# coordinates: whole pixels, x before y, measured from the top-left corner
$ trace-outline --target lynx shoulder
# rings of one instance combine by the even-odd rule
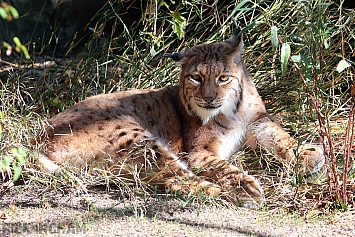
[[[243,204],[250,207],[262,204],[264,200],[261,186],[257,180],[228,162],[228,158],[245,144],[254,147],[259,146],[277,153],[279,157],[291,166],[295,165],[296,159],[293,150],[299,149],[298,161],[304,174],[310,174],[318,171],[324,163],[323,151],[320,147],[308,145],[297,147],[297,142],[268,114],[252,80],[242,61],[243,41],[240,27],[235,24],[236,32],[227,41],[198,45],[178,53],[163,55],[173,59],[181,68],[178,85],[152,90],[134,90],[94,96],[76,104],[65,111],[49,119],[43,152],[46,156],[40,156],[39,160],[47,170],[58,169],[60,164],[66,163],[76,167],[97,166],[107,169],[117,174],[129,177],[136,176],[139,169],[139,177],[158,187],[175,191],[196,193],[202,191],[210,195],[219,195],[232,198],[234,202]]]

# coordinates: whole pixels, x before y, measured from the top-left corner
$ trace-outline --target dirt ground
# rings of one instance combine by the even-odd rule
[[[355,211],[341,212],[313,218],[296,217],[289,213],[285,213],[280,209],[256,211],[222,205],[215,205],[190,202],[186,203],[176,198],[169,198],[165,196],[124,196],[117,190],[107,191],[103,189],[95,188],[84,194],[59,190],[54,191],[37,185],[21,185],[1,190],[0,215],[0,236],[135,236],[219,236],[345,236],[355,236]]]

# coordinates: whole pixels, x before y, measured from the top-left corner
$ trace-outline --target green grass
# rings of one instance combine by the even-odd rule
[[[342,126],[349,115],[350,99],[350,88],[353,82],[354,65],[353,61],[355,36],[354,28],[355,11],[342,8],[331,1],[259,1],[224,1],[211,5],[204,1],[184,1],[180,3],[167,1],[166,5],[156,6],[153,0],[142,6],[143,17],[132,25],[124,25],[122,18],[123,9],[118,1],[114,3],[108,2],[106,6],[96,17],[97,23],[90,40],[79,54],[69,47],[66,58],[46,58],[36,61],[37,54],[31,54],[33,61],[16,61],[22,67],[14,67],[10,71],[0,72],[5,78],[0,80],[0,158],[12,156],[13,160],[7,172],[10,176],[3,174],[4,181],[10,178],[16,166],[22,167],[23,180],[28,180],[32,183],[44,183],[59,189],[67,187],[82,187],[100,184],[115,184],[125,191],[134,190],[140,192],[139,188],[106,172],[97,172],[95,176],[70,170],[60,176],[52,176],[42,173],[34,163],[35,157],[33,151],[39,150],[41,145],[32,141],[43,129],[43,119],[61,111],[91,95],[135,88],[155,88],[177,83],[178,69],[171,60],[161,58],[163,53],[179,51],[200,43],[207,43],[227,39],[233,31],[231,18],[234,17],[243,29],[245,45],[244,60],[253,77],[270,113],[278,116],[287,129],[301,139],[310,141],[319,136],[317,123],[320,114],[327,132],[334,141],[334,157],[340,161],[340,165],[336,167],[336,172],[341,173],[341,167],[343,151],[341,145],[345,138],[345,130]],[[266,175],[260,178],[270,186],[270,198],[274,195],[273,186],[269,183],[270,179],[277,183],[277,190],[289,189],[293,192],[284,196],[284,202],[270,205],[282,205],[289,201],[290,210],[296,210],[298,204],[291,199],[295,197],[295,191],[308,188],[302,184],[295,188],[289,185],[292,174],[284,173],[279,163],[275,162],[272,157],[263,166],[267,170]],[[290,44],[291,56],[300,56],[294,65],[289,62],[283,75],[281,71],[281,43],[275,48],[271,42],[271,26],[277,26],[279,41]],[[27,152],[27,163],[20,164],[13,153],[13,148],[24,148]],[[253,167],[259,163],[259,157],[250,152],[241,156],[252,156],[249,160],[244,159],[242,165]],[[351,66],[341,72],[336,71],[337,65],[344,58]],[[53,66],[37,66],[44,61],[51,61]],[[317,186],[317,191],[326,198],[328,193],[319,191]],[[252,172],[260,174],[265,170],[252,170]],[[319,111],[311,104],[317,101]],[[336,198],[332,197],[335,206],[339,207]],[[105,27],[109,22],[114,22],[113,27]],[[333,163],[331,155],[328,159],[328,164]],[[305,78],[305,84],[301,79],[301,75]],[[295,70],[296,65],[300,71]]]

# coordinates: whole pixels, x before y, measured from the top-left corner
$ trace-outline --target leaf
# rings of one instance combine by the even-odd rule
[[[4,8],[0,7],[0,15],[3,19],[7,19],[8,15],[7,17],[7,13]]]
[[[291,57],[293,61],[293,62],[298,63],[302,61],[302,59],[301,55],[295,55],[291,56]]]
[[[303,182],[303,176],[300,174],[299,173],[297,179],[298,177],[298,184],[302,184]]]
[[[18,148],[11,148],[11,153],[15,155],[15,157],[18,153]]]
[[[14,37],[13,40],[16,45],[16,46],[20,47],[22,45],[18,37]]]
[[[162,1],[160,5],[160,6],[164,6],[168,8],[169,8],[168,4],[164,1]],[[174,3],[173,2],[173,4],[174,4]]]
[[[264,23],[261,21],[253,21],[253,22],[243,27],[242,32],[246,32],[251,29],[255,26]]]
[[[27,49],[24,45],[21,45],[20,48],[23,53],[24,54],[26,59],[30,59],[30,56]]]
[[[11,14],[14,19],[17,19],[19,16],[18,12],[13,6],[9,5],[8,7]]]
[[[20,47],[16,46],[15,47],[15,51],[19,53],[21,52],[21,51]]]
[[[351,66],[347,61],[343,59],[344,60],[342,60],[339,62],[337,67],[336,70],[340,73],[347,68]]]
[[[177,35],[180,41],[184,36],[185,32],[184,31],[187,25],[186,20],[179,12],[175,11],[176,12],[172,12],[173,22],[173,27],[172,25],[173,30]]]
[[[287,43],[283,43],[281,49],[281,69],[282,75],[284,75],[286,68],[291,52],[290,45]]]
[[[26,155],[26,150],[24,148],[20,147],[18,148],[12,148],[11,150],[12,154],[16,157],[18,162],[20,163],[24,163]]]
[[[59,98],[55,98],[50,101],[51,105],[57,106],[61,104],[62,103],[60,99]]]
[[[154,46],[150,48],[150,54],[154,57],[157,53],[155,49],[154,50]]]
[[[14,170],[13,175],[13,179],[12,177],[13,182],[17,181],[20,177],[21,173],[22,170],[20,166],[15,165],[13,168]]]
[[[7,44],[9,43],[3,42],[3,46],[8,49],[10,48],[11,50],[11,45]],[[1,8],[0,7],[0,9],[1,9]]]
[[[347,210],[350,208],[345,204],[344,203],[342,199],[340,198],[337,199],[342,209]]]
[[[3,171],[5,171],[12,161],[12,158],[7,156],[5,156],[0,165]]]
[[[272,26],[271,29],[271,40],[272,46],[275,50],[277,48],[278,44],[279,40],[278,42],[277,28],[276,26]]]
[[[292,177],[292,179],[290,181],[291,186],[295,187],[297,185],[297,181],[295,177]]]

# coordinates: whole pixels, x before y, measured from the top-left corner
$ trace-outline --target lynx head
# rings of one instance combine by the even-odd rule
[[[243,71],[243,67],[241,57],[243,45],[241,29],[233,19],[236,26],[236,32],[227,40],[223,42],[219,42],[208,44],[198,45],[184,51],[172,54],[163,55],[173,59],[181,68],[179,84],[180,88],[180,98],[190,116],[194,114],[201,118],[203,124],[205,124],[213,117],[221,113],[228,117],[232,117],[237,110],[238,102],[241,98],[242,88],[241,90]]]

